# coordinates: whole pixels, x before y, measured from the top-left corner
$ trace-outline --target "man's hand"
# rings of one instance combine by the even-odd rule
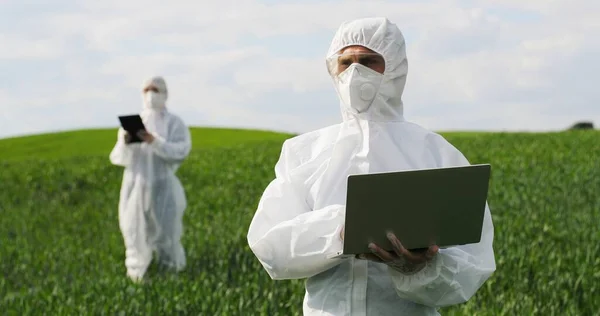
[[[343,242],[344,240],[344,230],[345,226],[342,226],[341,232],[340,233],[340,237]]]
[[[130,134],[127,132],[125,132],[124,139],[125,144],[130,144],[132,142],[132,138],[131,134]]]
[[[410,251],[404,248],[398,239],[393,233],[389,233],[388,238],[392,244],[394,249],[393,253],[388,252],[373,243],[369,244],[369,247],[373,253],[369,254],[358,255],[358,259],[364,259],[373,261],[383,263],[400,272],[406,274],[412,274],[418,272],[426,266],[427,262],[435,257],[439,251],[439,247],[437,245],[433,245],[424,251]]]
[[[150,144],[155,140],[154,136],[146,131],[142,130],[140,130],[139,132],[138,130],[137,136],[145,142],[149,143]]]

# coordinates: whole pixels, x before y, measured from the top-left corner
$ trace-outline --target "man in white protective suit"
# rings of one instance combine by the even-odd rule
[[[371,244],[372,253],[349,258],[331,259],[327,257],[342,249],[347,175],[441,167],[462,166],[470,164],[463,154],[441,136],[404,119],[402,96],[407,76],[407,60],[403,35],[396,25],[384,18],[366,18],[343,23],[335,35],[328,53],[327,65],[341,102],[343,122],[286,140],[275,168],[275,178],[265,189],[249,228],[248,245],[273,280],[306,279],[306,291],[303,306],[304,315],[439,315],[438,308],[468,301],[496,269],[493,247],[493,224],[489,208],[486,204],[482,237],[480,243],[441,249],[434,245],[422,252],[408,252],[394,235],[387,236],[395,247],[391,253]],[[402,192],[398,192],[398,209],[402,208]]]
[[[181,119],[167,110],[166,104],[168,93],[165,81],[162,77],[154,77],[145,81],[142,88],[144,108],[140,114],[147,130],[136,133],[143,142],[131,143],[131,136],[123,128],[119,129],[116,145],[110,154],[112,164],[125,167],[120,194],[119,209],[119,221],[125,244],[125,264],[128,276],[135,281],[141,281],[152,259],[153,251],[157,252],[158,261],[161,267],[180,272],[186,265],[185,251],[180,241],[183,231],[182,219],[187,202],[182,185],[175,174],[179,167],[191,151],[191,136],[188,128]]]

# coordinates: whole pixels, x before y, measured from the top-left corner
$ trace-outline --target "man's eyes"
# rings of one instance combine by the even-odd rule
[[[363,58],[358,60],[358,62],[363,65],[370,65],[377,64],[381,61],[371,58]],[[347,59],[343,60],[340,60],[339,63],[341,65],[348,66],[352,64],[353,62],[353,60]]]
[[[367,58],[361,58],[359,62],[364,65],[370,64],[371,65],[376,64],[383,63],[383,61],[379,59],[369,57]]]

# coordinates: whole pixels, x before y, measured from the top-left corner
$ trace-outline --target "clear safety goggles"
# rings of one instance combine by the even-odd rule
[[[326,59],[327,68],[331,76],[335,76],[339,74],[345,70],[354,63],[358,63],[371,69],[375,70],[376,68],[385,69],[385,61],[382,55],[375,53],[339,53],[333,55]]]

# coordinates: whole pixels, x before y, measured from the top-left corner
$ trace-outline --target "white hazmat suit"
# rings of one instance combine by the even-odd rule
[[[128,276],[134,280],[141,280],[152,260],[153,251],[157,251],[160,264],[178,271],[182,270],[186,264],[185,252],[180,240],[183,232],[182,219],[187,202],[183,187],[175,174],[179,167],[191,150],[191,137],[188,128],[179,117],[169,112],[165,105],[168,96],[166,84],[162,77],[154,77],[144,82],[143,89],[154,86],[159,92],[148,91],[143,94],[144,108],[140,115],[148,132],[154,136],[154,141],[126,144],[125,139],[126,132],[120,127],[116,144],[110,155],[111,164],[125,167],[120,194],[119,209],[119,221],[124,240],[126,258],[125,262]]]
[[[307,278],[305,298],[303,305],[304,315],[439,315],[438,308],[464,302],[470,299],[496,269],[492,245],[494,233],[490,211],[486,204],[482,237],[479,243],[442,249],[422,270],[412,274],[403,274],[382,263],[354,258],[329,259],[328,256],[342,249],[341,231],[344,223],[347,175],[469,165],[464,155],[441,136],[404,119],[402,97],[407,75],[407,63],[404,38],[397,26],[384,18],[369,18],[343,23],[335,35],[328,54],[329,69],[341,101],[342,123],[294,137],[284,142],[279,160],[275,167],[276,178],[265,188],[247,235],[249,246],[271,278],[277,280]],[[342,49],[354,45],[363,46],[383,56],[385,63],[384,75],[355,63],[337,76],[330,63],[332,57]],[[402,208],[402,192],[398,192],[398,207]]]

